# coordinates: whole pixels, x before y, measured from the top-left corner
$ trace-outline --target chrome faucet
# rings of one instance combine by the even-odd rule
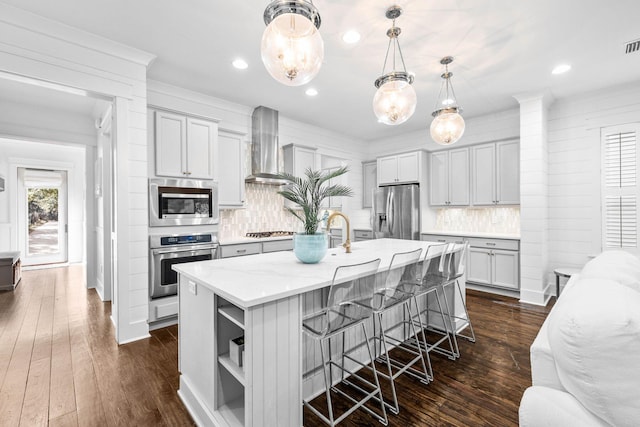
[[[329,231],[332,220],[337,216],[341,216],[345,221],[347,226],[347,234],[346,241],[342,245],[345,249],[346,254],[347,253],[351,253],[350,229],[350,223],[348,217],[344,214],[340,212],[334,212],[328,217],[327,222],[327,231],[328,229]]]

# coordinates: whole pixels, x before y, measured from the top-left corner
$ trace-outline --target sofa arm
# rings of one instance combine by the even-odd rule
[[[609,425],[582,406],[571,394],[551,388],[540,386],[533,386],[525,390],[519,408],[519,427],[555,426],[579,426],[583,427],[602,426],[610,426]]]

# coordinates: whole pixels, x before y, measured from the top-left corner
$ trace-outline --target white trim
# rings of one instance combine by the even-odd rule
[[[547,283],[543,291],[535,291],[527,289],[520,289],[520,297],[519,302],[524,303],[541,306],[546,306],[548,303],[552,295],[549,293],[549,289],[551,286],[551,284]]]

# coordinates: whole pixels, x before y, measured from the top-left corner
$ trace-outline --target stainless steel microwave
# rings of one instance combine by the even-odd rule
[[[218,192],[217,183],[213,181],[169,179],[149,179],[149,226],[158,226],[194,225],[209,224],[218,224],[219,220]]]

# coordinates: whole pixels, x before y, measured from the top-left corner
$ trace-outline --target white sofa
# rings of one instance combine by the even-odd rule
[[[530,349],[532,377],[532,386],[526,390],[521,400],[519,412],[520,426],[640,426],[640,259],[623,251],[607,251],[587,263],[579,275],[572,276],[539,332]]]

